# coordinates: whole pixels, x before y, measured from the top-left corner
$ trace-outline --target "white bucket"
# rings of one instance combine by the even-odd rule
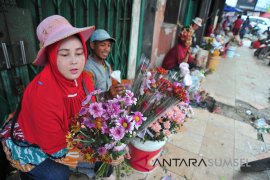
[[[226,52],[227,57],[231,58],[234,57],[236,48],[235,46],[229,46]]]
[[[137,138],[134,138],[131,142],[132,145],[138,149],[145,151],[155,151],[159,149],[165,145],[167,141],[167,139],[163,141],[147,141],[149,140],[144,141],[144,142]]]

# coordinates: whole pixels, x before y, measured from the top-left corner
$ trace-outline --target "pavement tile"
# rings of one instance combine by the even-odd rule
[[[244,122],[239,121],[235,121],[235,133],[237,134],[241,134],[257,140],[257,130],[250,124],[248,124]]]
[[[187,132],[183,133],[179,133],[171,135],[170,139],[169,137],[169,142],[177,147],[178,147],[196,154],[199,154],[199,151],[202,143],[203,137],[202,135],[195,134],[191,132]]]
[[[150,174],[149,173],[146,177],[146,180],[159,180],[165,176],[172,176],[170,177],[174,180],[186,180],[185,178],[181,176],[169,171],[165,171],[163,168],[158,166],[159,167],[156,167],[154,171]]]
[[[223,142],[220,141],[212,138],[206,137],[204,137],[200,151],[200,155],[207,158],[229,158],[233,159],[234,153],[234,147],[233,142],[227,140],[223,140]]]
[[[199,117],[199,114],[195,115],[195,116],[191,118],[186,122],[184,124],[185,128],[186,126],[187,132],[193,132],[191,133],[197,134],[203,136],[205,132],[205,127],[206,129],[207,122],[209,118],[209,115],[205,114]]]
[[[213,124],[219,127],[224,127],[222,128],[230,129],[234,130],[235,128],[235,120],[218,114],[215,114],[211,113],[208,122],[209,123]]]
[[[164,150],[165,152],[159,159],[160,162],[163,162],[163,160],[169,161],[170,160],[172,160],[172,163],[171,166],[166,165],[167,170],[176,174],[183,177],[187,177],[187,179],[191,179],[193,172],[196,167],[189,163],[190,159],[195,159],[199,161],[201,158],[200,156],[190,152],[177,147],[170,143],[167,143]],[[183,161],[187,162],[187,164],[186,165]],[[175,160],[173,160],[171,159],[177,159],[177,161]]]
[[[217,141],[223,144],[228,145],[233,148],[234,146],[234,129],[226,128],[218,126],[215,125],[210,122],[208,122],[205,132],[205,137],[207,137]]]
[[[265,152],[266,148],[264,143],[255,139],[251,138],[248,136],[238,133],[236,133],[235,136],[235,148],[239,149],[240,150],[251,154],[255,156],[256,155]]]
[[[192,177],[192,180],[232,180],[233,178],[233,169],[225,167],[209,167],[201,166],[196,168]]]

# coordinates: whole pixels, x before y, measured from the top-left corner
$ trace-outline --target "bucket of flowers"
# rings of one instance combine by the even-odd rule
[[[133,87],[132,89],[137,99],[137,103],[131,107],[131,110],[138,110],[148,119],[143,122],[139,129],[137,138],[133,138],[129,146],[131,158],[129,161],[131,166],[136,170],[142,172],[151,172],[155,167],[152,163],[158,156],[166,142],[168,135],[177,131],[177,130],[181,125],[182,121],[179,120],[179,118],[172,121],[165,114],[171,108],[182,102],[188,103],[189,99],[187,91],[182,83],[174,82],[174,74],[169,74],[169,72],[161,67],[153,68],[149,68],[149,60],[142,57],[141,62],[142,62],[135,78]],[[162,126],[167,127],[162,130]],[[150,141],[151,137],[153,141]]]

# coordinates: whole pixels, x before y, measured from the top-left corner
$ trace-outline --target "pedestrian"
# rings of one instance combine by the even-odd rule
[[[243,39],[243,38],[246,33],[246,31],[247,33],[250,27],[250,22],[249,17],[248,15],[246,19],[243,23],[240,31],[240,38]]]
[[[267,36],[266,39],[266,40],[270,40],[270,26],[266,29],[268,30],[266,30],[262,33]]]
[[[13,166],[19,170],[21,179],[50,179],[67,180],[70,173],[69,166],[75,167],[80,156],[78,150],[67,148],[66,138],[72,118],[79,113],[81,107],[81,103],[86,96],[87,92],[91,92],[95,89],[92,80],[87,73],[83,72],[84,67],[87,56],[87,49],[85,43],[94,30],[94,26],[82,28],[74,28],[64,17],[57,15],[52,15],[43,20],[37,27],[37,36],[40,42],[41,47],[33,63],[38,66],[44,66],[43,70],[32,80],[26,88],[22,98],[22,101],[13,118],[4,127],[0,133],[1,139],[7,158]],[[96,100],[92,98],[93,103]]]
[[[115,39],[111,37],[108,33],[108,32],[103,29],[96,29],[90,38],[90,52],[91,52],[89,56],[85,66],[85,70],[89,72],[93,77],[95,84],[95,89],[99,89],[103,92],[109,92],[109,94],[113,97],[114,97],[119,93],[120,93],[125,89],[124,85],[120,83],[114,84],[112,84],[112,80],[111,76],[110,76],[112,72],[110,64],[106,60],[111,50],[112,43],[115,43]]]
[[[233,31],[232,29],[234,36],[235,36],[239,34],[240,29],[243,22],[242,23],[241,15],[239,15],[237,19],[238,20],[235,20],[233,27]]]

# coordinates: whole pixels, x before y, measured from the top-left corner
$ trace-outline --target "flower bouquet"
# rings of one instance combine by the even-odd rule
[[[219,35],[215,36],[214,34],[211,34],[211,36],[206,38],[205,37],[202,44],[202,48],[206,50],[210,50],[209,51],[212,56],[218,56],[222,53],[224,52],[225,48],[225,43],[224,36]]]
[[[132,105],[131,110],[134,111],[136,110],[141,112],[148,119],[142,123],[137,132],[142,138],[145,134],[149,125],[156,121],[165,114],[167,110],[181,102],[189,103],[189,97],[187,92],[185,89],[183,84],[174,81],[174,75],[168,73],[168,71],[160,67],[154,68],[150,68],[150,62],[146,57],[142,56],[140,68],[138,69],[132,90],[134,93],[138,101],[137,104]]]
[[[144,137],[144,140],[158,141],[162,141],[168,139],[169,135],[177,133],[179,131],[185,120],[185,119],[190,117],[193,115],[193,111],[191,107],[190,107],[188,103],[181,102],[175,106],[170,109],[165,115],[161,117],[156,121],[150,124],[148,128],[147,127],[147,132]]]
[[[135,132],[146,119],[139,111],[128,111],[131,106],[136,104],[136,99],[131,91],[127,90],[124,93],[110,100],[104,100],[100,102],[92,102],[92,96],[102,95],[100,91],[95,91],[89,94],[82,103],[82,107],[78,116],[74,118],[71,125],[71,129],[67,137],[68,146],[74,146],[81,150],[83,158],[85,161],[93,163],[101,161],[102,163],[99,169],[96,173],[96,177],[101,177],[106,174],[111,162],[126,153],[125,148],[127,145],[129,139],[133,136]],[[97,99],[103,99],[102,97]]]

